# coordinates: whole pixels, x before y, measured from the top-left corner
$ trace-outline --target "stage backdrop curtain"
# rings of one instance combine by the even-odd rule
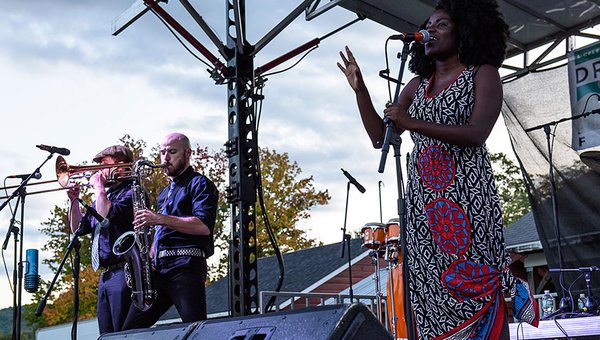
[[[549,175],[550,171],[549,166],[548,137],[543,128],[528,132],[526,130],[572,116],[570,105],[567,66],[529,74],[504,85],[504,100],[502,112],[509,134],[513,149],[520,163],[528,191],[534,218],[549,268],[559,268],[558,245],[555,229]],[[563,268],[569,269],[594,266],[600,266],[600,163],[594,168],[587,165],[580,160],[580,154],[591,149],[576,151],[571,147],[572,135],[572,121],[566,121],[559,124],[550,126],[550,141],[552,145],[552,164],[555,181],[559,235],[563,258]],[[573,297],[576,303],[579,293],[584,291],[585,281],[583,277],[578,278],[580,273],[570,272],[563,277],[566,288],[573,283]],[[595,296],[600,296],[600,272],[594,271],[591,282]],[[558,293],[562,296],[557,272],[552,274],[552,279]]]

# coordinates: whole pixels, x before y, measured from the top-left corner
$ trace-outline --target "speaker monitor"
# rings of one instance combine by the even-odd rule
[[[239,340],[258,339],[262,340],[297,339],[329,339],[333,340],[344,339],[392,339],[391,335],[375,317],[371,311],[361,304],[354,304],[350,305],[340,305],[322,306],[298,310],[218,320],[209,320],[199,325],[191,334],[189,339],[220,339]]]
[[[200,323],[196,322],[184,324],[181,323],[154,327],[146,329],[136,329],[112,333],[106,333],[101,335],[97,340],[118,340],[122,339],[133,340],[182,340],[186,339],[188,334]]]
[[[335,305],[312,307],[297,310],[230,318],[214,319],[196,323],[156,327],[144,330],[135,330],[109,334],[99,338],[104,340],[113,339],[140,339],[188,339],[192,340],[207,339],[245,340],[316,339],[338,340],[379,339],[393,339],[393,337],[375,317],[371,311],[361,303],[349,305]]]

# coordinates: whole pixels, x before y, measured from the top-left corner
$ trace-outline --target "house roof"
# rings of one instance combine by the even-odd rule
[[[281,291],[288,291],[301,292],[312,285],[348,263],[347,249],[344,250],[344,258],[340,258],[341,242],[332,244],[296,251],[283,254],[285,274]],[[229,312],[229,277],[226,276],[207,287],[206,291],[207,301],[207,314],[213,314]],[[258,269],[259,291],[274,291],[278,282],[279,274],[278,262],[275,256],[260,258],[257,263]],[[369,250],[361,247],[361,239],[353,239],[350,243],[350,254],[353,260]],[[176,308],[172,308],[164,314],[161,320],[175,319],[179,317]]]
[[[542,248],[534,218],[531,211],[526,214],[509,226],[505,228],[504,232],[506,247],[510,250],[520,252],[543,249]]]

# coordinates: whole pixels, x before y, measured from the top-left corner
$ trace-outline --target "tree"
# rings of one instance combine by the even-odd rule
[[[266,149],[261,149],[261,158],[266,207],[269,214],[274,232],[283,251],[297,250],[317,245],[317,241],[307,237],[304,231],[298,228],[297,223],[310,216],[309,210],[315,206],[327,204],[330,198],[327,191],[315,191],[312,177],[300,178],[301,170],[296,162],[290,163],[287,153],[280,154]],[[212,151],[205,147],[196,146],[193,150],[191,163],[196,170],[210,178],[219,189],[218,215],[213,233],[217,250],[215,259],[210,262],[208,281],[215,281],[227,273],[229,239],[229,206],[225,199],[225,194],[228,181],[227,173],[228,169],[227,158],[223,150]],[[34,317],[35,309],[48,288],[49,282],[41,281],[41,288],[34,297],[34,303],[26,307],[22,316],[36,328],[68,322],[72,322],[73,288],[72,261],[67,261],[41,318]],[[42,224],[40,231],[50,239],[41,250],[52,252],[53,256],[43,262],[56,271],[72,236],[67,220],[69,203],[66,198],[62,206],[55,206],[48,220]],[[100,272],[94,272],[91,267],[90,251],[91,237],[85,236],[80,238],[81,244],[81,266],[79,288],[79,319],[88,319],[96,315],[97,285]],[[157,210],[156,201],[159,192],[167,186],[168,180],[161,170],[156,169],[147,173],[143,180],[144,189],[148,192],[150,209]],[[136,159],[144,156],[155,164],[160,164],[159,146],[154,146],[148,152],[146,142],[125,135],[118,141],[132,150]],[[257,221],[258,235],[257,244],[260,256],[274,253],[264,231],[264,222],[260,217]],[[85,201],[91,201],[90,191],[85,188],[81,192]],[[262,210],[257,209],[258,217]]]
[[[495,171],[495,179],[502,207],[504,225],[509,226],[524,215],[528,213],[531,209],[524,181],[519,167],[503,153],[491,153],[490,158],[494,166],[499,167],[500,171]]]
[[[290,162],[287,152],[280,154],[265,147],[260,153],[262,180],[265,204],[272,229],[283,252],[302,249],[322,245],[306,237],[304,231],[297,228],[297,222],[310,218],[310,209],[316,206],[328,204],[330,197],[327,191],[316,191],[313,185],[313,176],[297,180],[302,170],[296,162]],[[274,254],[274,248],[265,246],[269,242],[261,207],[257,206],[257,215],[262,218],[257,219],[258,231],[257,235],[259,247],[257,256],[262,257]]]

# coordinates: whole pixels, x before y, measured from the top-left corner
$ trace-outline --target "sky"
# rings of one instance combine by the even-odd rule
[[[153,14],[148,13],[116,37],[111,35],[111,22],[134,2],[118,0],[93,1],[89,0],[19,1],[0,0],[0,105],[4,142],[0,146],[0,176],[5,176],[32,172],[44,162],[41,181],[54,180],[56,155],[48,160],[49,153],[36,148],[39,143],[69,148],[68,164],[77,165],[89,162],[94,155],[126,134],[145,141],[149,147],[158,145],[166,134],[176,131],[186,134],[193,144],[219,150],[227,139],[226,86],[215,84],[206,71],[206,66],[189,54]],[[346,44],[354,51],[376,107],[383,108],[388,99],[387,82],[377,75],[385,66],[385,39],[395,32],[369,20],[363,20],[321,41],[320,46],[289,71],[268,77],[263,93],[265,97],[258,136],[260,146],[288,153],[290,160],[299,163],[303,177],[313,176],[316,189],[327,190],[331,196],[329,205],[312,209],[310,218],[300,224],[310,236],[326,244],[341,242],[344,219],[349,233],[359,231],[367,222],[380,222],[380,203],[384,222],[397,216],[397,187],[395,163],[390,150],[384,174],[377,172],[381,153],[373,148],[361,124],[353,93],[336,64],[339,59],[338,53]],[[342,8],[333,9],[308,22],[303,14],[257,54],[255,68],[312,39],[321,37],[356,18],[355,14]],[[49,239],[38,231],[55,205],[66,206],[67,200],[64,190],[50,193],[28,195],[25,202],[23,249],[40,249]],[[254,45],[297,5],[300,1],[248,0],[246,4],[246,25],[248,41]],[[225,1],[191,1],[222,42],[225,38]],[[161,5],[215,55],[220,56],[216,48],[176,0]],[[0,272],[0,308],[12,306],[12,294],[5,270],[12,277],[15,249],[13,236],[2,253],[6,266]],[[508,136],[500,118],[488,141],[489,151],[511,153]],[[347,180],[341,172],[342,167],[367,189],[363,195],[352,186],[349,191],[347,216],[345,212]],[[402,49],[401,42],[393,42],[388,47],[391,73],[398,74],[399,61],[395,55]],[[0,236],[6,237],[12,213],[8,205],[0,213]],[[41,263],[49,254],[40,252],[40,273],[44,279],[50,280],[55,274]],[[402,135],[401,165],[412,146],[408,136]],[[29,192],[56,186],[39,185],[28,188]],[[20,180],[7,179],[3,186],[18,185]],[[277,71],[292,65],[297,58],[272,70]],[[23,303],[29,303],[31,295],[23,290]],[[411,79],[407,71],[404,80]]]

